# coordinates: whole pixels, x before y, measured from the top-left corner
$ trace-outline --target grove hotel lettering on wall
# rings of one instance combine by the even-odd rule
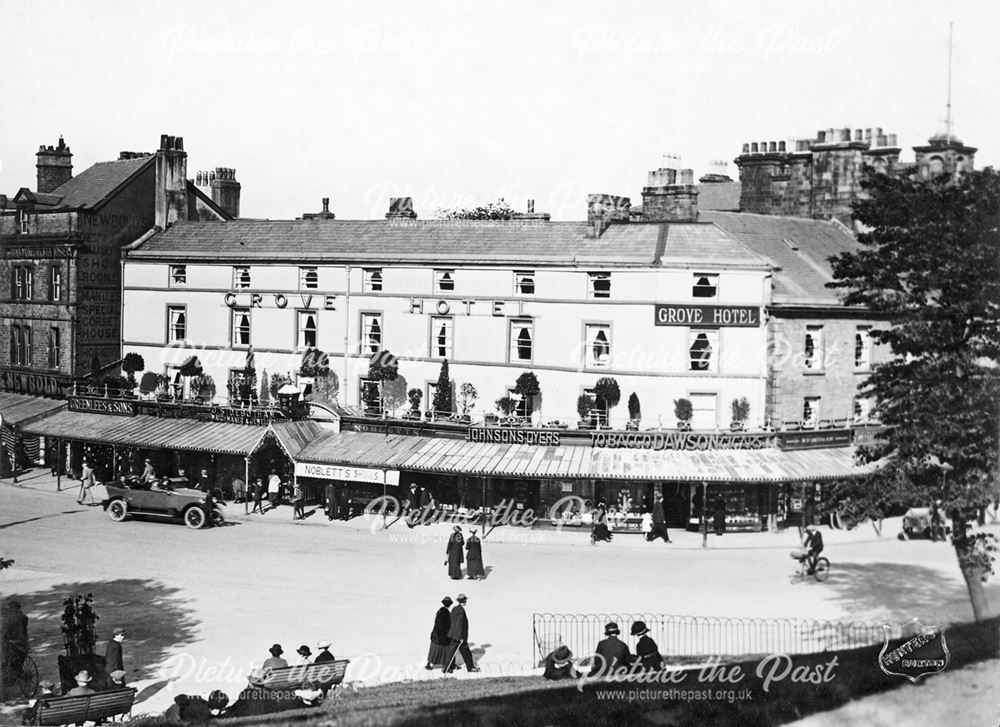
[[[759,327],[761,323],[760,308],[751,306],[689,305],[691,304],[657,304],[653,307],[655,312],[654,321],[656,326],[685,326]]]
[[[452,301],[414,298],[410,297],[407,309],[408,313],[423,314],[426,309],[438,315],[448,315],[453,309],[463,311],[465,315],[490,315],[500,317],[511,315],[524,316],[523,301],[511,301],[517,305],[516,314],[506,310],[507,301],[491,299],[487,300],[461,299]],[[225,305],[229,307],[248,307],[255,308],[272,307],[284,309],[291,303],[297,308],[300,303],[302,308],[308,309],[322,305],[324,310],[336,310],[338,295],[326,295],[299,294],[292,299],[281,293],[264,295],[260,293],[238,294],[234,292],[226,292],[224,296]],[[478,303],[479,307],[474,309]]]

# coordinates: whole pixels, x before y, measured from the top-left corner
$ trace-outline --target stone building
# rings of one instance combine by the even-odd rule
[[[939,134],[931,138],[927,145],[914,147],[915,159],[912,163],[901,162],[897,134],[884,134],[881,128],[855,129],[832,128],[818,131],[815,138],[789,142],[781,141],[748,142],[735,160],[740,176],[740,211],[768,215],[778,215],[817,219],[834,219],[851,226],[851,204],[863,194],[861,183],[868,169],[885,174],[926,178],[941,173],[959,174],[973,170],[976,149],[965,145],[953,135]]]
[[[38,152],[36,191],[24,187],[11,197],[0,195],[0,293],[0,390],[51,396],[65,395],[72,381],[111,367],[121,358],[121,248],[154,229],[165,229],[178,220],[230,220],[233,215],[187,180],[187,157],[181,137],[164,136],[156,153],[121,152],[117,160],[97,163],[74,177],[71,151],[62,138],[56,146],[41,146]],[[234,210],[238,210],[238,183],[227,178],[227,185],[236,184]],[[228,188],[223,199],[230,205],[235,196]]]

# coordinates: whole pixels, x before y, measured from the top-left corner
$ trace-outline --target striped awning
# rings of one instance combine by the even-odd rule
[[[28,423],[66,406],[67,402],[63,400],[5,392],[0,392],[0,415],[4,427],[21,425]]]
[[[331,423],[322,423],[308,419],[297,421],[284,421],[274,422],[271,426],[271,430],[281,448],[290,459],[296,459],[299,452],[313,440],[325,433],[334,430],[336,426]]]
[[[688,451],[672,450],[608,449],[566,445],[547,447],[518,444],[475,443],[464,440],[344,431],[324,434],[304,447],[296,458],[298,462],[373,467],[389,469],[503,477],[522,477],[534,479],[588,479],[681,480],[719,482],[779,482],[841,479],[866,474],[871,468],[855,464],[852,447],[791,451],[777,449]]]
[[[216,422],[204,422],[180,418],[163,418],[145,415],[131,417],[66,411],[61,411],[23,427],[23,432],[77,441],[157,449],[207,452],[248,456],[258,448],[269,431],[269,427]]]

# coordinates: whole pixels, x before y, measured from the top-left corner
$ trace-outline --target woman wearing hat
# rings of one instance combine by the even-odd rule
[[[543,677],[550,680],[557,680],[571,678],[576,678],[578,675],[573,668],[572,660],[573,656],[569,648],[565,645],[561,645],[547,656],[544,661],[545,665]]]
[[[469,579],[477,579],[485,577],[485,573],[483,564],[481,540],[476,535],[477,530],[473,528],[470,532],[470,536],[465,545],[467,551],[467,573]]]
[[[451,624],[450,608],[453,602],[451,598],[447,596],[441,600],[442,605],[436,613],[434,624],[430,637],[430,645],[425,668],[429,670],[439,667],[443,667],[450,654],[450,640],[448,636]]]
[[[269,650],[271,656],[265,660],[262,666],[263,670],[273,669],[286,668],[290,665],[280,656],[283,654],[283,650],[280,644],[274,644]]]
[[[643,621],[636,621],[631,628],[631,635],[640,637],[636,646],[636,664],[645,670],[658,671],[663,668],[662,657],[654,640],[648,636],[649,631],[646,625]]]
[[[299,656],[299,658],[296,662],[296,666],[306,666],[312,663],[311,657],[312,655],[311,649],[306,645],[301,645],[296,652]]]
[[[449,539],[447,546],[446,553],[447,560],[445,562],[449,569],[449,576],[453,579],[462,579],[462,565],[464,558],[463,551],[464,539],[462,535],[461,527],[456,525],[453,529],[453,532]]]

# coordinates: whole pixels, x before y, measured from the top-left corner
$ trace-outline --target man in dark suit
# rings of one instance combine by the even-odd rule
[[[632,659],[631,654],[626,644],[618,638],[620,631],[618,625],[614,622],[609,622],[605,628],[605,639],[599,642],[595,651],[596,657],[590,673],[591,677],[609,675],[613,670],[623,667],[629,667]]]
[[[653,528],[650,537],[650,542],[660,537],[667,543],[671,543],[667,530],[665,514],[665,508],[662,493],[657,492],[656,499],[653,508]]]
[[[337,487],[332,481],[326,485],[324,493],[325,510],[328,520],[332,520],[337,517],[339,508]]]
[[[105,659],[105,668],[108,673],[118,671],[124,672],[122,641],[123,643],[126,633],[123,628],[119,627],[114,629],[112,638],[107,645]]]
[[[444,670],[446,674],[458,667],[453,665],[456,657],[460,652],[468,672],[480,672],[479,668],[475,664],[468,643],[469,622],[465,609],[467,598],[466,594],[459,594],[456,598],[457,604],[451,611],[451,621],[448,636],[451,641],[451,646],[449,656],[445,663]]]
[[[318,653],[313,663],[316,664],[336,661],[334,655],[330,652],[331,642],[323,640],[317,643]]]

